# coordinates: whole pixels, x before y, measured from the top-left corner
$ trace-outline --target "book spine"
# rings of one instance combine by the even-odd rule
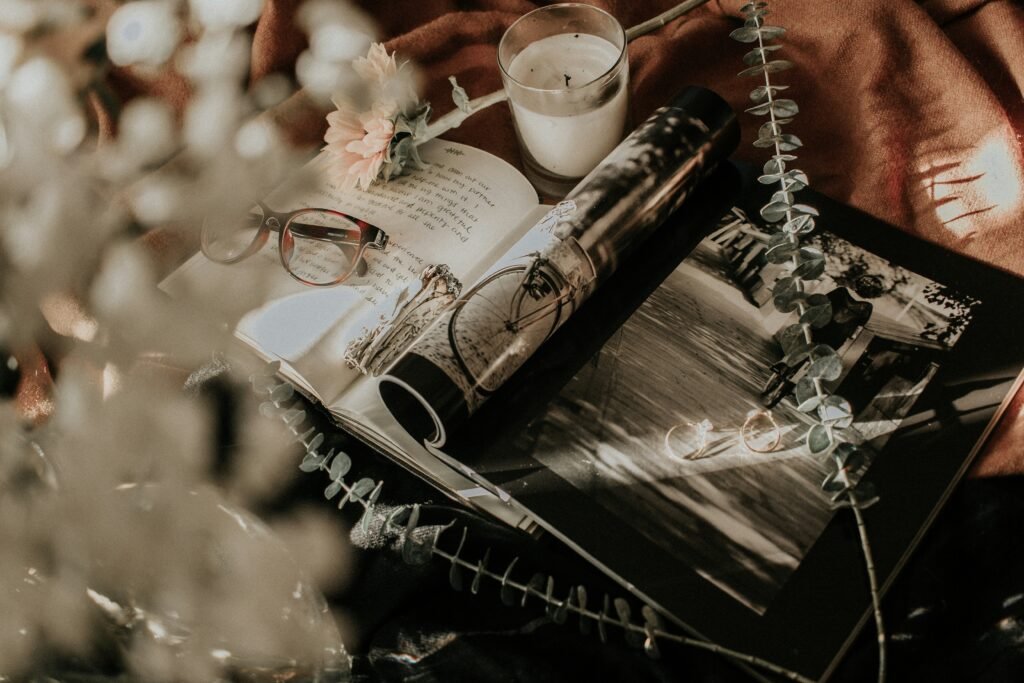
[[[449,435],[518,369],[618,267],[690,196],[703,178],[737,146],[739,135],[735,114],[721,98],[706,89],[689,87],[641,124],[559,204],[555,207],[433,323],[402,357],[381,377],[381,398],[401,425],[418,440],[442,449]]]

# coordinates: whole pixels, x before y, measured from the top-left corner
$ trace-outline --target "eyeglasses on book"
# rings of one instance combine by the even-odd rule
[[[261,201],[236,220],[205,220],[201,234],[201,250],[209,259],[222,264],[236,264],[256,253],[266,244],[271,232],[278,233],[278,253],[282,266],[295,279],[309,286],[330,286],[344,283],[353,276],[364,276],[368,269],[364,256],[367,250],[385,250],[389,238],[383,230],[344,213],[324,208],[306,208],[284,213],[274,211]]]

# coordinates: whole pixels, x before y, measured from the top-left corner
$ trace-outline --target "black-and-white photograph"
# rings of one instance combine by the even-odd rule
[[[779,332],[796,321],[795,315],[775,310],[771,288],[788,270],[764,257],[770,236],[735,209],[672,273],[565,388],[526,437],[531,456],[748,608],[762,614],[835,513],[819,485],[830,470],[827,462],[809,454],[803,438],[815,418],[797,409],[793,393],[807,362],[786,363]],[[824,294],[832,308],[831,322],[815,331],[815,340],[833,347],[843,362],[841,375],[827,387],[850,402],[854,422],[842,436],[876,453],[899,426],[970,321],[974,302],[947,287],[892,264],[826,232],[809,241],[831,254],[823,277],[808,283],[808,293]]]

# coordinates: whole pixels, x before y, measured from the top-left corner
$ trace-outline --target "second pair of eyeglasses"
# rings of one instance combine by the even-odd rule
[[[225,264],[236,264],[257,253],[266,243],[271,233],[277,233],[279,258],[282,265],[293,278],[309,286],[322,287],[343,284],[354,276],[364,276],[368,269],[364,256],[367,250],[385,250],[390,239],[382,229],[341,212],[320,208],[306,208],[288,212],[276,212],[260,201],[245,216],[232,220],[206,220],[201,231],[201,250],[211,260]]]

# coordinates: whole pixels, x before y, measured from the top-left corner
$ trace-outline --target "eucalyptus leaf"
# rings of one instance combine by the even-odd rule
[[[802,347],[794,349],[794,351],[785,355],[783,358],[782,362],[792,367],[802,363],[808,358],[811,346],[805,343]]]
[[[525,606],[528,596],[533,595],[539,595],[543,593],[543,590],[547,581],[547,577],[541,573],[535,573],[531,578],[527,585],[527,590],[525,591],[521,602],[521,606]]]
[[[795,192],[809,185],[809,179],[804,171],[797,169],[792,169],[783,174],[783,177],[791,183],[788,191]]]
[[[315,453],[322,446],[326,438],[323,432],[318,432],[309,443],[306,444],[307,453]]]
[[[810,325],[813,329],[820,329],[829,323],[832,319],[833,310],[830,300],[825,296],[821,294],[811,294],[806,301],[806,307],[799,319],[801,323]]]
[[[783,295],[773,296],[773,304],[777,310],[787,313],[794,311],[798,309],[805,296],[802,292],[795,291]]]
[[[806,440],[808,448],[812,454],[817,455],[825,452],[832,446],[832,440],[829,431],[824,425],[819,424],[815,424],[808,430]]]
[[[352,464],[351,458],[345,452],[338,452],[330,464],[329,475],[332,480],[337,480],[347,475],[351,468]]]
[[[823,399],[819,394],[813,380],[805,377],[796,383],[794,393],[798,409],[802,412],[810,412],[816,410],[821,403]]]
[[[772,40],[785,34],[786,30],[784,28],[776,26],[762,26],[760,29],[762,41]]]
[[[739,77],[758,76],[768,73],[768,74],[780,72],[790,68],[794,65],[786,60],[775,60],[750,67],[738,73]],[[761,32],[765,31],[762,27]]]
[[[415,532],[419,523],[420,513],[420,505],[414,504],[410,512],[403,535],[402,549],[401,553],[404,562],[410,565],[423,564],[425,560],[430,558],[430,551],[426,552],[425,557],[420,543],[415,540]]]
[[[507,606],[513,606],[516,600],[516,590],[507,582],[510,580],[512,572],[518,562],[519,558],[517,555],[510,563],[503,574],[501,581],[501,587],[500,596],[503,603]]]
[[[624,624],[632,624],[632,612],[628,602],[622,597],[615,599],[613,602],[615,610],[620,622]],[[627,643],[633,646],[641,646],[644,638],[637,632],[632,629],[627,628],[625,631],[625,638]]]
[[[789,260],[797,251],[797,247],[788,237],[785,233],[775,233],[770,238],[764,254],[766,259],[769,263],[783,263]],[[792,278],[785,278],[795,287],[796,280]],[[772,290],[777,294],[778,282]]]
[[[783,45],[767,45],[752,49],[743,56],[744,63],[750,66],[762,63],[769,60],[769,53],[781,49]]]
[[[649,605],[644,605],[641,609],[641,613],[644,619],[644,625],[645,639],[643,644],[645,653],[650,657],[656,659],[660,657],[660,653],[655,638],[656,634],[661,628],[661,622],[659,616]]]
[[[866,456],[863,450],[855,447],[844,452],[840,459],[841,466],[851,472],[857,472],[866,460]],[[849,444],[840,444],[844,446]],[[835,457],[835,452],[832,456]]]
[[[793,193],[783,190],[773,192],[770,202],[773,203],[784,203],[788,206],[793,205]]]
[[[564,624],[567,619],[570,605],[575,594],[575,589],[571,587],[567,598],[559,603],[552,616],[552,620],[557,624]]]
[[[300,464],[299,469],[304,472],[309,473],[316,471],[321,467],[326,460],[328,456],[319,454],[314,452],[307,452]]]
[[[330,500],[334,498],[342,489],[343,485],[340,480],[336,480],[331,482],[324,490],[324,495],[325,499]]]
[[[789,325],[782,329],[777,336],[784,353],[788,355],[798,350],[808,348],[803,326],[797,323]]]
[[[777,176],[785,172],[786,168],[783,160],[773,158],[766,162],[763,168],[763,174]]]
[[[818,210],[813,207],[809,205],[803,204],[797,204],[793,206],[793,210],[799,213],[804,215],[815,216],[815,217],[819,216]]]
[[[796,279],[791,277],[781,277],[773,284],[772,292],[774,296],[790,296],[799,292]]]
[[[802,247],[797,254],[798,265],[793,270],[794,277],[803,280],[817,280],[825,270],[825,259],[824,254],[812,247]]]
[[[781,151],[792,151],[803,146],[802,141],[797,136],[790,134],[785,134],[780,136],[777,142],[778,146]]]
[[[598,613],[597,624],[599,637],[602,643],[607,643],[607,630],[605,625],[611,606],[610,597],[605,593],[602,610]]]
[[[363,478],[358,480],[352,488],[352,497],[361,499],[369,493],[375,488],[375,482],[370,478]]]
[[[853,419],[851,404],[843,397],[832,395],[823,404],[818,410],[819,419],[824,423],[831,424],[834,428],[843,429],[849,427]]]
[[[761,208],[760,213],[763,218],[770,223],[775,223],[785,218],[788,211],[790,211],[790,206],[783,202],[770,202]]]
[[[799,108],[796,102],[791,99],[781,98],[771,100],[771,110],[776,117],[788,118],[794,116],[799,113]]]
[[[802,234],[814,229],[814,217],[804,214],[798,214],[788,221],[782,226],[782,230],[788,233],[795,234]],[[822,252],[818,251],[819,255]]]
[[[749,96],[752,101],[756,103],[762,102],[768,99],[770,95],[772,98],[778,93],[789,88],[789,85],[777,85],[773,84],[768,86],[762,85],[755,88],[750,92]]]
[[[450,567],[448,575],[449,583],[453,590],[458,592],[462,591],[464,584],[463,568],[460,564],[453,562]]]
[[[273,389],[268,398],[279,405],[287,401],[294,396],[295,392],[293,385],[289,383],[282,383]]]
[[[739,42],[746,43],[750,43],[757,42],[759,38],[758,28],[745,26],[734,30],[729,35],[730,38]]]
[[[474,595],[478,594],[481,583],[485,570],[490,557],[491,550],[489,546],[485,551],[483,558],[478,562],[470,588],[470,593]]]
[[[280,407],[269,401],[262,401],[259,406],[259,413],[263,416],[269,418],[276,418],[283,414],[286,409]]]
[[[576,600],[580,610],[579,628],[581,633],[585,635],[590,634],[591,624],[590,620],[584,615],[588,602],[588,595],[586,589],[583,585],[576,586]]]

